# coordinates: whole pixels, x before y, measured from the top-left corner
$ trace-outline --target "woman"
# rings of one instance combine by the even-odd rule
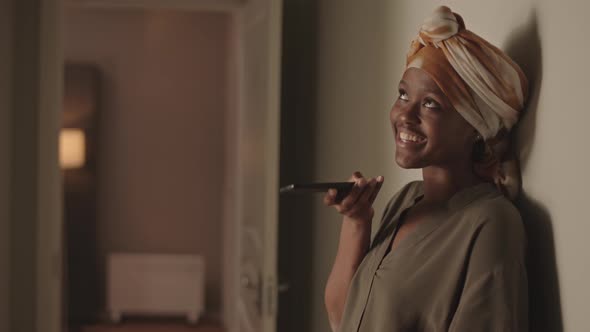
[[[388,203],[376,236],[371,243],[371,222],[374,212],[371,206],[383,181],[383,177],[365,179],[358,171],[353,174],[354,188],[340,203],[336,199],[336,190],[330,190],[324,199],[326,205],[333,206],[343,217],[338,252],[326,287],[325,301],[331,326],[334,331],[528,331],[527,279],[524,261],[525,236],[519,212],[510,201],[518,192],[520,181],[517,165],[508,148],[509,131],[516,122],[526,99],[528,83],[521,69],[501,51],[465,28],[462,17],[442,5],[423,24],[408,53],[405,71],[399,85],[399,96],[392,108],[390,118],[396,144],[396,163],[403,168],[422,168],[423,180],[406,184]]]

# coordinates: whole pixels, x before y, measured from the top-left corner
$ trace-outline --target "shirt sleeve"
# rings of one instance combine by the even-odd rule
[[[528,284],[524,259],[525,253],[525,235],[520,216],[515,208],[511,207],[505,209],[497,209],[489,214],[484,222],[480,223],[474,234],[473,243],[468,262],[464,285],[460,295],[458,305],[448,330],[454,332],[465,331],[492,331],[513,332],[528,331]]]

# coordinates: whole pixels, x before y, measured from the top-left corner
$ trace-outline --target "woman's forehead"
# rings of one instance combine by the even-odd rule
[[[443,94],[440,88],[434,80],[426,71],[419,68],[411,67],[406,70],[403,75],[399,85],[403,85],[414,90],[425,92],[429,92],[437,94]]]

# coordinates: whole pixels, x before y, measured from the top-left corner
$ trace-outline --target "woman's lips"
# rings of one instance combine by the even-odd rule
[[[399,146],[406,147],[416,147],[422,145],[427,141],[426,137],[411,131],[403,129],[399,129],[396,138],[396,142]]]

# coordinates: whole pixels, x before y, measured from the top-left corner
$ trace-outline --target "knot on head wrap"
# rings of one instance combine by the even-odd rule
[[[435,10],[431,16],[425,20],[420,29],[418,39],[421,44],[426,46],[427,45],[438,47],[439,43],[453,36],[458,32],[466,28],[462,19],[458,14],[454,14],[447,6],[440,6]]]
[[[519,66],[515,63],[502,51],[474,33],[466,29],[463,19],[459,14],[453,13],[449,7],[440,6],[424,21],[417,36],[411,43],[406,62],[406,68],[420,68],[429,74],[445,94],[453,106],[479,133],[487,143],[486,158],[476,165],[476,172],[480,177],[494,182],[508,198],[514,198],[520,190],[520,175],[518,169],[518,163],[510,148],[508,132],[517,122],[526,100],[528,92],[528,81]]]

